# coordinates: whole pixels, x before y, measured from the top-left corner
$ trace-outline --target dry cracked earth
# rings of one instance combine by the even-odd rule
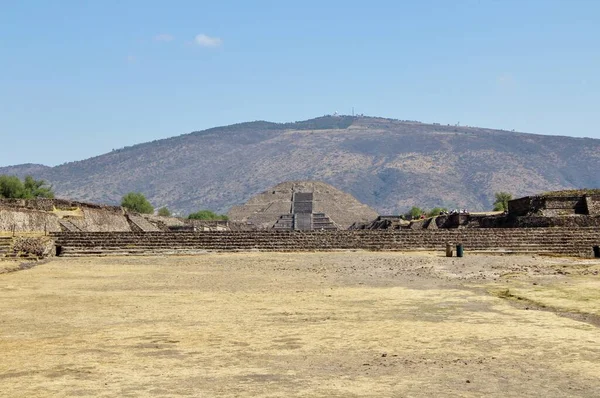
[[[339,252],[331,253],[241,253],[156,257],[58,258],[32,266],[0,261],[0,333],[0,396],[13,397],[214,397],[288,397],[292,396],[355,397],[453,397],[595,397],[600,396],[600,261],[536,256],[492,256],[467,254],[464,258],[447,258],[438,253],[397,253]]]

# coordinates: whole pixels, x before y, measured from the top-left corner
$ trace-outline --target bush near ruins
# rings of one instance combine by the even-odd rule
[[[166,207],[162,207],[158,210],[157,215],[160,216],[167,217],[171,217],[172,215],[171,211]]]
[[[51,186],[48,186],[44,180],[36,180],[31,176],[26,176],[23,182],[18,177],[14,176],[0,175],[0,198],[28,199],[41,198],[54,198],[54,193]]]
[[[193,213],[191,213],[188,217],[188,219],[201,220],[228,220],[228,217],[225,215],[220,215],[213,212],[209,210],[200,210],[200,211]]]
[[[507,211],[508,209],[508,201],[512,200],[512,194],[511,194],[507,192],[496,192],[495,195],[495,200],[493,204],[494,206],[494,211]]]
[[[412,219],[416,219],[421,217],[421,215],[426,214],[426,211],[423,209],[416,206],[414,206],[404,215],[408,218]]]
[[[121,206],[128,210],[144,214],[154,214],[154,209],[152,205],[148,201],[142,193],[131,192],[122,197]]]
[[[435,207],[427,212],[427,217],[432,217],[437,216],[441,214],[441,212],[448,211],[447,208],[441,207]]]

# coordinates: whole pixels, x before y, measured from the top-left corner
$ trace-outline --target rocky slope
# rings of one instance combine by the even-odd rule
[[[362,117],[323,117],[302,122],[282,124],[253,122],[217,128],[124,148],[96,157],[50,168],[31,164],[0,168],[0,174],[32,175],[52,182],[59,197],[103,203],[118,203],[122,195],[130,191],[142,191],[156,207],[165,205],[183,214],[203,208],[225,213],[232,205],[243,203],[252,196],[283,181],[294,180],[321,180],[349,193],[382,213],[396,213],[415,205],[429,207],[438,205],[482,210],[490,208],[494,192],[502,190],[518,195],[531,194],[549,190],[600,186],[600,140],[527,134],[481,128],[434,125],[414,122]]]

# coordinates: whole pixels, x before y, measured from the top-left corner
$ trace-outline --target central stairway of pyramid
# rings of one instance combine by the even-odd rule
[[[313,213],[313,192],[292,192],[292,202],[291,213],[281,215],[273,227],[274,230],[281,231],[290,231],[294,230],[299,231],[326,230],[335,230],[339,229],[331,219],[324,213]]]

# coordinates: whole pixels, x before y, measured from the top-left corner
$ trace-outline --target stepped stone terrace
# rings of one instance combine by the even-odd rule
[[[0,244],[0,257],[19,255],[12,236],[24,232],[48,235],[54,240],[54,253],[61,256],[191,254],[209,251],[323,251],[346,250],[396,251],[443,251],[447,245],[463,244],[466,251],[508,253],[539,253],[589,257],[600,254],[600,227],[599,195],[528,197],[510,201],[508,214],[478,217],[460,216],[457,222],[440,217],[429,220],[424,228],[406,228],[397,223],[398,229],[386,227],[378,230],[363,229],[343,230],[357,218],[366,218],[377,214],[350,196],[325,184],[312,182],[282,184],[250,200],[248,205],[233,209],[231,213],[256,226],[265,225],[270,228],[248,230],[231,228],[226,222],[217,223],[206,228],[184,220],[126,213],[121,207],[96,205],[60,200],[21,201],[0,201],[0,231],[5,235]],[[376,223],[395,225],[380,218]],[[288,212],[279,214],[286,207]]]
[[[471,229],[409,230],[379,231],[364,230],[352,231],[310,231],[306,232],[244,231],[198,232],[85,233],[77,233],[65,232],[52,234],[56,242],[57,254],[62,256],[192,254],[210,251],[278,251],[283,252],[349,250],[391,251],[443,251],[448,243],[452,245],[462,243],[467,251],[501,253],[542,253],[589,257],[593,256],[593,247],[600,244],[600,230],[596,228],[524,228],[520,229],[498,228],[479,228]]]

